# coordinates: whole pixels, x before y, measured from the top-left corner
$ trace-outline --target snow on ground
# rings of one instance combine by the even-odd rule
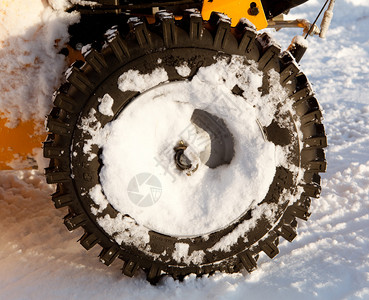
[[[1,93],[0,100],[0,111],[8,120],[8,125],[12,127],[17,125],[19,119],[25,120],[34,119],[42,121],[51,108],[50,95],[60,83],[60,75],[65,67],[65,57],[58,53],[68,39],[67,30],[69,25],[79,20],[79,15],[75,13],[69,14],[62,11],[56,11],[47,6],[46,1],[34,0],[30,1],[14,0],[0,0],[0,67],[1,73],[0,89]]]
[[[259,261],[259,269],[250,275],[230,275],[218,274],[209,278],[196,279],[193,275],[181,283],[168,278],[155,288],[146,282],[142,273],[133,279],[120,276],[120,262],[115,262],[109,269],[97,261],[98,249],[92,249],[88,254],[76,241],[83,232],[68,233],[60,221],[67,211],[56,211],[48,198],[52,190],[36,171],[0,172],[0,299],[184,299],[268,299],[369,299],[369,156],[367,150],[369,146],[369,6],[367,1],[341,0],[336,3],[335,17],[326,41],[310,38],[310,47],[302,62],[303,69],[311,80],[325,112],[325,124],[330,146],[327,152],[329,166],[328,171],[323,177],[323,196],[312,203],[312,216],[308,222],[299,222],[298,236],[292,244],[284,241],[280,244],[280,254],[272,261],[263,254]],[[312,0],[293,11],[293,16],[306,17],[312,20],[320,7],[317,0]],[[295,31],[281,31],[274,35],[286,48]],[[21,69],[16,68],[10,73],[2,67],[1,82],[7,81],[12,75],[19,80]],[[10,30],[8,41],[15,41]],[[26,86],[29,78],[23,77],[23,82]],[[30,18],[29,13],[23,12],[25,18]],[[46,71],[42,67],[35,74]],[[15,1],[22,5],[25,1]]]

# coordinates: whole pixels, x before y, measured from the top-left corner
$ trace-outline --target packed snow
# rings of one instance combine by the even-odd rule
[[[0,113],[7,118],[9,127],[17,126],[17,120],[27,120],[34,119],[43,124],[45,116],[52,108],[50,96],[62,81],[60,75],[65,69],[65,57],[58,53],[69,38],[67,32],[68,26],[78,21],[80,16],[76,13],[67,14],[61,10],[55,11],[49,6],[45,5],[45,1],[32,1],[32,5],[26,1],[8,1],[2,0],[0,4],[0,67],[1,73],[0,88],[1,92]]]
[[[321,198],[312,201],[312,215],[308,222],[299,222],[298,237],[291,243],[280,241],[280,254],[273,260],[262,254],[258,262],[259,268],[251,274],[226,275],[222,274],[201,278],[190,276],[180,283],[166,277],[157,287],[147,283],[142,272],[133,278],[121,277],[121,263],[117,261],[109,268],[100,263],[96,257],[101,249],[97,247],[87,252],[76,242],[82,233],[81,229],[69,234],[62,224],[62,218],[68,211],[54,209],[49,196],[53,191],[38,171],[0,171],[0,299],[84,299],[119,298],[128,299],[210,299],[267,299],[369,299],[369,154],[369,82],[369,3],[363,0],[337,0],[331,27],[325,39],[309,38],[309,49],[300,63],[313,85],[324,111],[324,122],[330,146],[327,150],[328,170],[323,176],[322,193]],[[6,114],[13,121],[21,117],[28,118],[33,117],[33,111],[40,115],[46,113],[53,90],[60,82],[59,73],[66,69],[64,58],[58,55],[58,47],[54,48],[54,40],[67,41],[66,26],[77,17],[53,11],[41,0],[19,1],[1,1],[0,14],[0,52],[1,80],[0,111],[10,104]],[[311,0],[305,4],[291,11],[290,17],[304,17],[313,20],[321,6],[320,1]],[[293,36],[301,32],[295,30],[283,30],[273,35],[286,49]],[[186,255],[186,248],[178,244],[178,260]]]
[[[113,116],[114,114],[112,108],[114,101],[114,99],[108,94],[106,94],[102,97],[104,98],[100,98],[97,100],[101,103],[100,104],[98,108],[99,112],[107,116]]]

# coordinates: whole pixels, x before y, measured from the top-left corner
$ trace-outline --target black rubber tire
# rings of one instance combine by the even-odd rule
[[[220,16],[213,14],[209,22],[204,23],[200,15],[188,12],[178,23],[167,15],[157,14],[157,23],[149,26],[143,19],[130,21],[131,31],[123,36],[116,32],[110,35],[106,45],[101,52],[90,50],[85,57],[86,62],[76,62],[70,71],[66,82],[53,97],[55,106],[48,117],[47,126],[50,133],[44,145],[44,156],[50,159],[50,166],[46,170],[47,183],[57,184],[57,189],[52,198],[57,208],[68,207],[70,212],[63,221],[70,231],[82,226],[86,232],[79,241],[87,250],[98,244],[102,247],[100,259],[108,266],[117,258],[124,260],[123,273],[132,277],[140,267],[147,273],[147,279],[154,284],[163,274],[168,274],[179,280],[192,272],[198,275],[211,274],[217,271],[233,273],[245,269],[250,272],[256,268],[256,262],[261,251],[272,258],[279,253],[278,246],[279,236],[291,242],[296,235],[297,218],[308,220],[311,198],[320,196],[320,177],[318,173],[326,170],[326,162],[323,148],[328,145],[322,123],[322,115],[317,101],[306,78],[288,52],[284,52],[271,42],[267,34],[259,35],[242,22],[235,28],[231,28],[229,23]],[[77,143],[88,138],[78,126],[82,117],[87,115],[90,109],[98,105],[97,96],[107,92],[114,96],[119,93],[119,100],[113,105],[114,117],[99,115],[102,126],[113,120],[139,92],[118,92],[115,78],[125,70],[135,69],[145,74],[155,70],[159,57],[171,81],[183,79],[173,68],[186,60],[191,68],[190,77],[196,74],[199,67],[213,64],[216,56],[228,57],[233,54],[240,55],[257,63],[266,78],[270,68],[280,73],[281,84],[290,91],[290,96],[295,102],[290,121],[301,126],[303,145],[290,145],[295,154],[294,163],[305,168],[305,181],[302,185],[304,192],[296,199],[282,203],[275,212],[274,222],[261,218],[257,227],[244,233],[248,241],[240,240],[227,251],[206,252],[223,236],[235,229],[241,220],[205,238],[201,237],[183,239],[150,232],[150,251],[130,245],[129,239],[119,244],[99,226],[90,207],[96,205],[83,190],[87,191],[99,182],[99,172],[101,165],[100,159],[89,161]],[[277,203],[284,189],[294,190],[290,171],[283,168],[277,168],[276,176],[263,203]],[[189,252],[203,250],[205,255],[202,263],[179,263],[171,258],[175,242],[189,243]],[[275,124],[265,129],[268,138],[278,145],[288,144],[290,133]],[[102,214],[117,215],[115,209],[109,205]],[[250,218],[252,211],[248,211],[243,218]],[[78,151],[77,159],[71,154]],[[268,86],[262,86],[266,93]],[[99,154],[97,147],[93,151]]]

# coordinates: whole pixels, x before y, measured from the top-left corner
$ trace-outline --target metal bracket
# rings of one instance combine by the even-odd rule
[[[320,30],[318,26],[314,24],[312,29],[311,30],[312,25],[309,21],[305,19],[287,20],[280,20],[273,18],[272,20],[268,21],[268,28],[275,28],[277,31],[283,28],[303,28],[304,35],[310,31],[309,35],[318,35],[320,34]]]

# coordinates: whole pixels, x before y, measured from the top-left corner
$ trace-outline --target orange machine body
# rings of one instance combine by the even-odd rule
[[[20,122],[16,128],[10,128],[6,126],[7,119],[3,118],[0,118],[0,170],[11,169],[28,169],[37,167],[34,157],[35,153],[35,149],[41,149],[42,143],[45,139],[45,134],[39,134],[37,129],[38,125],[33,121]]]

